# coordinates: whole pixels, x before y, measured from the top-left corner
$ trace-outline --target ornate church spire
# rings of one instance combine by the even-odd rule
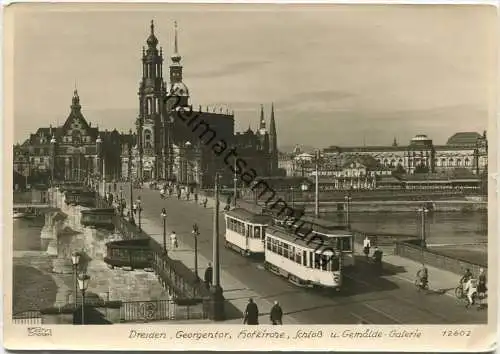
[[[270,171],[271,175],[276,175],[278,172],[278,159],[277,136],[275,117],[274,110],[274,105],[272,102],[271,113],[270,121],[269,144],[269,150],[271,159],[270,164],[271,162]]]
[[[264,109],[263,105],[261,105],[261,109],[259,125],[259,130],[266,130],[266,124],[264,116]]]
[[[175,30],[174,39],[174,52],[171,58],[174,64],[175,63],[179,64],[182,58],[179,53],[178,48],[178,30],[177,21],[175,21],[174,24],[174,32]]]
[[[71,111],[76,113],[81,111],[80,99],[78,93],[77,89],[75,88],[72,100]]]

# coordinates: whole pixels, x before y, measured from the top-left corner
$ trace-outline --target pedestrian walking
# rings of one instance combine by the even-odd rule
[[[213,269],[211,263],[209,263],[206,270],[205,269],[204,280],[207,290],[208,288],[209,290],[212,284]]]
[[[383,252],[376,246],[375,246],[373,254],[373,260],[375,264],[377,271],[381,272],[382,270],[382,260]]]
[[[259,325],[258,321],[259,311],[257,306],[254,302],[252,298],[249,298],[248,304],[247,304],[244,316],[244,320],[243,324],[254,325]]]
[[[203,201],[203,205],[205,209],[207,206],[208,199],[205,197]]]
[[[194,198],[196,205],[198,202],[198,194],[196,193],[194,193]]]
[[[165,190],[163,187],[160,191],[160,195],[163,200],[165,197]]]
[[[172,231],[171,235],[170,236],[171,245],[172,249],[174,249],[178,248],[178,242],[177,237],[175,231]]]
[[[273,326],[274,325],[282,325],[282,320],[283,312],[281,306],[280,306],[278,301],[275,301],[273,307],[271,308],[270,315],[270,320]]]
[[[134,215],[136,215],[137,211],[137,204],[134,202],[132,206],[132,210]]]
[[[367,235],[363,242],[363,251],[365,255],[366,258],[368,259],[370,251],[371,246],[371,242]]]
[[[478,309],[484,308],[485,306],[483,302],[483,301],[486,297],[487,289],[487,282],[485,270],[481,267],[480,270],[478,277],[478,287],[477,285],[478,300],[479,306],[478,304]]]

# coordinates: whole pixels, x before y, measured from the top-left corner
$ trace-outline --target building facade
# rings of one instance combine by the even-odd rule
[[[239,157],[251,160],[247,162],[266,175],[278,172],[276,126],[273,107],[271,111],[270,132],[267,131],[262,110],[259,129],[257,133],[250,131],[234,135],[234,113],[222,108],[195,108],[191,102],[190,92],[183,79],[183,69],[178,48],[178,30],[175,24],[174,50],[169,68],[169,84],[163,79],[163,50],[158,48],[159,42],[155,34],[155,28],[152,20],[149,38],[146,39],[147,48],[143,48],[142,63],[142,77],[139,88],[139,112],[136,122],[136,132],[134,137],[127,139],[121,150],[122,178],[143,180],[163,180],[175,182],[180,184],[195,185],[201,188],[213,186],[215,174],[220,173],[222,184],[233,184],[233,177],[226,161],[212,150],[208,143],[215,139],[224,141],[228,149],[237,149]]]
[[[116,131],[110,132],[99,132],[98,127],[93,127],[88,123],[83,114],[78,92],[75,88],[69,114],[63,125],[59,127],[40,128],[23,143],[14,146],[14,159],[13,163],[14,175],[24,176],[26,184],[35,183],[47,183],[51,181],[84,181],[101,176],[104,170],[108,176],[118,177],[120,165],[121,134]]]

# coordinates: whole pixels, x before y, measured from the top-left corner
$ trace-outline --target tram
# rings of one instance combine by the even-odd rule
[[[235,250],[245,256],[264,254],[264,245],[266,232],[266,228],[272,221],[272,217],[265,215],[257,214],[242,208],[235,208],[225,214],[226,229],[225,236],[225,247]]]
[[[307,242],[307,241],[315,239],[319,237],[327,239],[329,244],[333,245],[335,249],[342,253],[343,268],[353,267],[355,265],[354,246],[354,234],[346,225],[339,225],[332,221],[307,216],[303,216],[296,222],[290,226],[293,230],[292,232]]]
[[[266,229],[265,268],[270,271],[286,278],[291,282],[299,286],[308,287],[319,287],[330,288],[340,291],[342,284],[342,278],[343,260],[342,253],[337,248],[337,244],[336,240],[324,235],[315,235],[314,239],[309,240],[300,238],[295,234],[289,232],[282,227],[271,226]]]

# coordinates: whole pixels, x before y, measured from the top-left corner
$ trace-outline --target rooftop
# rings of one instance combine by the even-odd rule
[[[477,141],[477,140],[481,138],[480,134],[476,132],[458,132],[449,138],[446,144],[449,145],[475,145]]]

